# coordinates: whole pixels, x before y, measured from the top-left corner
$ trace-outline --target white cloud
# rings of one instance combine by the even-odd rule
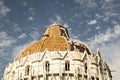
[[[113,78],[115,78],[115,80],[119,80],[120,79],[119,75],[120,71],[119,69],[120,65],[119,60],[120,62],[120,48],[119,50],[120,42],[120,25],[116,25],[112,28],[110,28],[105,31],[105,33],[101,33],[97,35],[93,36],[95,37],[90,38],[90,41],[88,43],[92,49],[96,49],[99,48],[103,58],[103,60],[106,60],[111,70],[115,70],[116,72],[113,73]]]
[[[90,27],[86,27],[88,28],[84,31],[83,35],[87,35],[91,30],[91,28]]]
[[[27,47],[25,46],[27,46],[33,41],[31,41],[27,43],[22,45],[18,45],[13,48],[13,50],[12,57],[15,58]]]
[[[20,29],[18,24],[14,23],[12,23],[13,30],[16,32],[21,31],[21,29]]]
[[[23,6],[28,6],[27,2],[25,0],[23,3]]]
[[[101,28],[98,26],[97,25],[96,30],[99,30]]]
[[[56,14],[54,18],[50,18],[50,23],[54,23],[55,22],[59,24],[63,24],[64,22],[61,16],[57,15]]]
[[[70,26],[66,23],[65,23],[62,17],[58,15],[55,15],[55,18],[51,18],[50,21],[52,23],[57,22],[55,23],[61,24],[65,27],[68,28]]]
[[[31,16],[35,16],[35,9],[33,8],[29,8],[29,12]]]
[[[120,14],[118,13],[109,11],[105,13],[105,16],[110,17],[118,16]]]
[[[28,9],[28,13],[30,14],[24,13],[25,15],[29,15],[28,19],[29,21],[33,21],[35,16],[35,9],[31,7],[29,8]]]
[[[27,37],[27,34],[23,33],[22,34],[18,36],[18,38],[23,39]]]
[[[0,1],[0,19],[6,16],[9,11],[10,13],[10,9],[6,6],[4,5],[3,1]]]
[[[113,1],[111,0],[104,0],[107,2]]]
[[[63,26],[67,28],[69,28],[69,25],[66,23],[64,23]]]
[[[29,8],[29,11],[34,11],[34,8]]]
[[[103,55],[103,59],[104,57],[109,64],[110,69],[113,71],[116,71],[111,73],[113,73],[113,78],[116,78],[113,80],[119,80],[120,78],[119,74],[120,72],[119,67],[120,69],[120,62],[119,64],[120,58],[120,51],[119,47],[120,45],[120,41],[119,40],[115,41],[117,40],[113,41],[112,43],[107,44],[103,46],[100,46],[101,49],[100,50]],[[120,39],[119,37],[118,39]]]
[[[97,35],[96,35],[90,39],[89,38],[89,43],[88,43],[91,47],[92,48],[99,46],[100,44],[104,44],[105,42],[109,41],[118,37],[120,37],[120,25],[114,25],[116,26],[112,29],[107,29],[105,33],[101,33]]]
[[[59,23],[63,23],[62,17],[58,15],[55,16],[55,17],[58,22]]]
[[[101,15],[97,13],[96,12],[95,16],[97,19],[104,18],[104,15]]]
[[[8,37],[8,33],[2,31],[1,33],[0,31],[0,48],[4,48],[9,46],[16,42],[16,41],[13,37],[9,36]]]
[[[31,15],[28,19],[29,21],[33,21],[34,19]]]
[[[88,22],[89,25],[93,25],[97,23],[96,19],[92,20]]]
[[[104,19],[103,17],[103,21],[108,22],[109,21],[109,17],[105,17]]]
[[[3,57],[4,53],[5,48],[4,50],[3,48],[1,49],[0,50],[0,57]]]
[[[29,35],[33,40],[37,40],[40,36],[40,33],[37,31],[33,31],[29,33]]]

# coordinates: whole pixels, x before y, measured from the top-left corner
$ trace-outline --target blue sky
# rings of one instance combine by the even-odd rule
[[[0,73],[2,76],[5,67],[8,63],[13,61],[14,59],[26,46],[35,41],[41,39],[42,36],[46,28],[50,25],[57,19],[58,22],[68,28],[70,34],[72,38],[78,39],[84,42],[91,47],[92,50],[95,51],[98,49],[100,50],[102,57],[109,65],[111,70],[117,71],[113,73],[116,80],[119,80],[119,76],[120,70],[116,70],[120,68],[119,58],[120,56],[120,51],[119,47],[120,43],[120,0],[0,0]]]

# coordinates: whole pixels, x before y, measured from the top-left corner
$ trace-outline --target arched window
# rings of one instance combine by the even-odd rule
[[[45,63],[45,68],[46,72],[49,72],[50,68],[50,64],[47,60]]]
[[[25,69],[25,74],[26,76],[29,75],[30,71],[30,66],[28,64]]]
[[[67,61],[65,63],[65,71],[70,71],[70,63],[71,62]]]

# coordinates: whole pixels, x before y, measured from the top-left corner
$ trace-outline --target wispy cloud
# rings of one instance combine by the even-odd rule
[[[21,31],[21,29],[18,24],[14,23],[10,24],[12,25],[14,31],[17,32]]]
[[[30,15],[28,17],[28,21],[34,21],[35,13],[35,9],[30,7],[28,10],[28,14],[26,15]]]
[[[0,21],[1,19],[2,18],[6,16],[9,11],[10,13],[10,9],[8,7],[4,5],[3,1],[0,1]]]
[[[69,27],[68,23],[65,23],[63,17],[59,16],[60,15],[55,15],[55,17],[50,19],[50,22],[53,23],[56,21],[57,21],[57,23],[62,25],[67,28],[69,28]]]
[[[12,57],[13,59],[17,57],[23,50],[24,52],[24,50],[29,44],[33,42],[34,41],[30,41],[25,44],[18,45],[13,48]]]
[[[0,48],[4,48],[9,46],[16,42],[16,41],[13,37],[9,36],[8,37],[8,33],[2,31],[1,33],[0,31]]]
[[[107,2],[113,1],[111,0],[104,0]]]
[[[61,16],[57,15],[55,16],[58,22],[62,23],[63,21]]]
[[[96,19],[92,20],[88,22],[89,25],[93,25],[97,23]]]
[[[113,78],[115,80],[119,80],[120,78],[119,74],[120,72],[119,68],[120,66],[120,62],[119,64],[120,58],[120,50],[119,45],[120,47],[120,40],[119,42],[120,38],[117,38],[117,40],[115,40],[112,42],[108,44],[106,44],[102,46],[100,46],[100,50],[101,54],[104,54],[102,55],[103,57],[109,64],[111,71],[115,71],[116,72],[112,72]]]
[[[31,15],[28,19],[29,21],[33,21],[34,19]]]
[[[64,23],[63,26],[67,28],[69,28],[69,25],[66,23]]]
[[[23,33],[17,37],[20,39],[23,39],[27,37],[27,34],[25,33]]]
[[[1,77],[1,73],[2,73],[5,66],[6,62],[10,60],[10,56],[8,57],[7,53],[4,52],[7,51],[5,52],[9,51],[5,49],[10,46],[16,42],[16,40],[11,36],[9,36],[7,32],[1,31],[0,32],[0,79]],[[0,0],[0,28],[4,26],[5,25],[4,22],[5,22],[4,19],[10,11],[10,7],[9,9],[4,3],[4,0]]]
[[[10,51],[12,50],[8,50],[16,43],[16,39],[13,37],[8,35],[10,34],[6,33],[8,32],[0,31],[0,65],[1,63],[0,70],[0,74],[2,74],[4,69],[6,65],[7,62],[8,64],[8,61],[11,61],[11,57],[12,55]],[[0,77],[1,79],[1,75]]]
[[[51,17],[49,21],[51,22],[49,23],[55,23],[53,22],[57,21],[57,23],[62,24],[64,23],[64,21],[61,16],[56,14],[52,19]]]
[[[91,33],[92,29],[90,27],[86,27],[88,28],[84,31],[83,35],[85,35],[89,34],[90,31]]]
[[[114,28],[110,28],[105,31],[105,33],[100,33],[97,35],[96,35],[90,39],[89,40],[89,45],[92,47],[90,48],[98,47],[100,45],[105,43],[106,42],[118,37],[120,37],[120,25],[115,25]]]
[[[40,36],[40,33],[39,32],[35,30],[36,31],[32,31],[28,34],[32,39],[33,40],[38,40]]]
[[[99,48],[104,60],[105,60],[107,61],[109,65],[111,70],[115,70],[117,72],[114,72],[113,78],[114,76],[115,80],[119,80],[120,77],[119,76],[120,70],[118,68],[120,67],[119,60],[120,62],[119,56],[120,58],[120,51],[119,47],[120,43],[119,38],[120,40],[120,25],[116,25],[112,28],[107,29],[104,33],[102,33],[98,34],[89,39],[89,43],[88,41],[89,46],[93,49],[95,49]]]
[[[25,0],[23,3],[23,6],[28,6],[27,2]]]
[[[97,25],[96,30],[100,30],[101,29],[99,25],[98,27]]]

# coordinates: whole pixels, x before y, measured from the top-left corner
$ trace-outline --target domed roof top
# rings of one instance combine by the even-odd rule
[[[68,49],[72,51],[75,50],[75,47],[81,52],[85,51],[83,50],[86,49],[86,51],[90,54],[91,54],[91,50],[82,42],[77,40],[71,40],[69,34],[68,35],[68,30],[64,27],[58,24],[54,23],[55,24],[50,25],[46,30],[44,34],[42,39],[38,41],[35,42],[27,47],[26,48],[16,59],[17,60],[18,60],[28,55],[33,54],[37,52],[41,52],[45,51],[46,48],[48,51],[55,51],[57,50],[62,51],[66,51]]]

